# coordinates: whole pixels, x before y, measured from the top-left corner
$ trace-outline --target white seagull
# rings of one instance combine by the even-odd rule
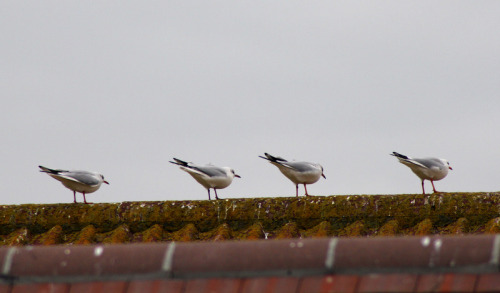
[[[259,156],[259,157],[267,160],[274,165],[289,179],[296,185],[296,195],[298,198],[298,185],[303,183],[305,190],[305,195],[309,196],[307,189],[306,184],[312,184],[318,181],[321,176],[326,179],[326,177],[323,172],[323,168],[320,164],[307,162],[298,162],[294,161],[290,162],[280,157],[275,157],[265,152],[265,157]]]
[[[442,179],[446,177],[448,173],[448,170],[453,170],[448,161],[444,159],[436,158],[411,158],[407,156],[400,154],[394,151],[391,155],[396,157],[399,161],[401,163],[407,166],[421,179],[422,183],[422,190],[425,195],[424,180],[428,180],[432,183],[433,190],[435,193],[437,192],[434,186],[434,182]]]
[[[216,199],[219,199],[217,193],[216,189],[222,189],[227,187],[231,184],[234,177],[241,178],[239,175],[237,175],[233,169],[229,167],[219,167],[210,165],[202,166],[197,165],[177,159],[176,157],[172,159],[176,162],[168,161],[173,164],[179,165],[182,170],[188,173],[199,183],[205,187],[208,191],[208,196],[210,201],[210,188],[214,189]]]
[[[77,203],[76,198],[76,192],[83,193],[84,203],[89,205],[90,203],[86,201],[85,195],[96,191],[99,189],[102,183],[109,184],[105,179],[103,175],[95,172],[83,171],[78,170],[72,171],[63,170],[57,169],[51,169],[43,166],[39,166],[42,172],[46,173],[55,179],[60,181],[64,186],[73,191],[74,195],[74,203]]]

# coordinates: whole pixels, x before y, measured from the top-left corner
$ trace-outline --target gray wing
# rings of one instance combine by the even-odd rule
[[[219,167],[213,166],[189,166],[189,168],[200,172],[208,176],[209,177],[216,177],[227,176],[226,171],[223,169]]]
[[[445,166],[444,165],[443,162],[436,158],[423,158],[419,159],[411,159],[430,169],[434,167],[440,168],[440,169]]]
[[[305,172],[318,170],[310,163],[306,162],[293,162],[287,161],[289,162],[279,162],[279,164],[289,168],[295,170],[299,172]]]
[[[91,186],[97,185],[102,182],[101,181],[95,177],[93,173],[85,171],[69,171],[67,172],[63,172],[59,174],[60,177],[64,177],[64,178],[78,182]]]

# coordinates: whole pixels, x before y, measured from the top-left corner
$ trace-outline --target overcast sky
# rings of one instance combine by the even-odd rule
[[[0,5],[0,44],[1,144],[0,192],[3,204],[43,203],[68,203],[73,201],[72,192],[39,170],[39,164],[54,168],[100,171],[110,183],[86,198],[91,202],[179,200],[206,200],[206,190],[187,174],[168,162],[174,157],[197,163],[232,167],[242,178],[217,194],[222,198],[295,196],[295,187],[276,167],[257,157],[265,152],[292,160],[304,160],[322,164],[327,178],[307,187],[309,193],[319,195],[421,193],[420,181],[408,168],[389,155],[393,151],[416,157],[445,157],[455,169],[435,185],[439,191],[500,191],[500,1],[267,1],[3,1]]]

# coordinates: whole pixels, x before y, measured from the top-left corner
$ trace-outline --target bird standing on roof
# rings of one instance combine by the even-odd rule
[[[433,183],[446,177],[448,173],[448,170],[453,170],[448,161],[444,159],[436,158],[411,158],[407,156],[394,152],[391,155],[396,157],[399,161],[401,163],[409,167],[421,180],[422,184],[422,190],[425,195],[424,180],[428,180],[431,182],[434,192],[437,193]]]
[[[290,162],[280,157],[275,157],[265,152],[265,157],[259,156],[259,157],[267,160],[274,165],[289,179],[296,185],[296,195],[298,198],[298,185],[303,183],[305,190],[305,195],[309,196],[306,185],[315,183],[322,177],[326,179],[326,177],[323,172],[323,168],[320,164],[307,162],[298,162],[294,161]]]
[[[64,186],[73,191],[74,195],[74,203],[77,203],[76,198],[76,192],[83,193],[84,203],[89,204],[91,203],[86,201],[85,195],[96,191],[99,189],[102,183],[109,184],[105,179],[104,181],[104,175],[94,172],[75,170],[76,171],[71,171],[56,169],[51,169],[43,166],[39,166],[42,172],[46,173],[55,179],[60,181]]]
[[[188,173],[199,183],[205,187],[208,191],[208,196],[210,201],[210,188],[214,189],[216,199],[219,199],[217,193],[216,189],[222,189],[227,187],[231,184],[234,177],[241,178],[239,175],[237,175],[233,169],[229,167],[220,167],[209,165],[203,166],[195,165],[190,162],[186,162],[176,158],[173,158],[174,161],[168,161],[173,164],[179,165],[182,170]]]

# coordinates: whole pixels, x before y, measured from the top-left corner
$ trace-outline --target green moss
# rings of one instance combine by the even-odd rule
[[[3,245],[12,246],[18,246],[25,245],[29,243],[30,237],[29,231],[25,228],[21,228],[13,232],[7,236],[4,240]]]
[[[449,233],[453,230],[458,233],[474,233],[499,231],[492,220],[500,217],[500,193],[442,193],[427,195],[416,194],[404,195],[361,195],[231,199],[222,200],[143,202],[106,203],[89,205],[82,204],[24,205],[0,206],[0,238],[6,246],[10,243],[30,243],[31,238],[38,240],[56,226],[60,226],[63,230],[59,236],[64,243],[98,243],[111,240],[112,231],[122,235],[116,239],[128,241],[186,241],[210,239],[207,235],[212,234],[222,225],[226,224],[232,239],[263,239],[268,232],[268,237],[278,237],[278,233],[305,237],[325,237],[335,235],[351,236],[358,235],[380,235]],[[10,235],[20,229],[25,229],[27,236],[23,238],[22,233],[16,236]],[[468,220],[457,226],[460,219]],[[430,228],[425,224],[427,220],[431,222]],[[122,225],[128,226],[128,231],[124,230]],[[295,223],[289,228],[286,223]],[[87,232],[91,233],[88,237],[84,236]],[[85,231],[86,227],[93,227]]]
[[[238,239],[253,240],[263,239],[265,236],[264,237],[264,232],[262,226],[259,222],[257,222],[244,231],[242,234],[237,237]]]
[[[171,240],[176,241],[184,242],[196,240],[198,239],[199,232],[198,231],[194,225],[190,223],[191,224],[188,224],[180,230],[172,234]]]
[[[500,217],[499,217],[489,220],[485,227],[485,233],[492,234],[496,234],[500,233]]]
[[[321,237],[328,237],[333,235],[333,232],[330,223],[326,221],[322,221],[322,222],[312,228],[305,231],[304,231],[303,235],[306,237],[318,238]]]
[[[282,226],[279,230],[276,235],[276,239],[283,239],[296,238],[300,236],[299,230],[296,223],[294,222],[293,222],[285,224],[283,227]]]
[[[225,224],[220,225],[215,231],[209,238],[214,241],[221,241],[233,239],[232,232],[232,231],[228,224],[224,223]]]
[[[339,234],[339,236],[356,237],[360,236],[365,235],[366,231],[365,230],[365,225],[363,221],[357,221],[344,228]]]
[[[87,245],[92,244],[95,242],[96,232],[97,232],[94,226],[92,225],[88,225],[79,232],[78,231],[74,237],[74,240],[70,242],[79,245]]]
[[[45,233],[42,234],[38,236],[33,239],[33,245],[53,245],[57,244],[62,243],[63,230],[61,226],[57,225]]]
[[[114,230],[108,233],[107,234],[103,240],[102,243],[108,244],[125,243],[129,241],[130,239],[130,230],[128,226],[124,224]]]
[[[164,232],[160,225],[156,224],[150,228],[145,231],[144,231],[143,235],[142,242],[157,242],[162,240],[163,238],[163,234]]]
[[[430,219],[426,219],[421,222],[417,224],[414,230],[414,235],[418,235],[420,236],[432,234],[433,226],[432,222]]]
[[[469,221],[465,218],[459,218],[457,221],[452,224],[448,225],[445,229],[443,229],[442,234],[464,234],[468,232],[469,228]]]
[[[381,236],[394,236],[398,234],[399,232],[399,222],[396,220],[390,220],[390,221],[386,223],[382,226],[378,232],[378,235]]]

